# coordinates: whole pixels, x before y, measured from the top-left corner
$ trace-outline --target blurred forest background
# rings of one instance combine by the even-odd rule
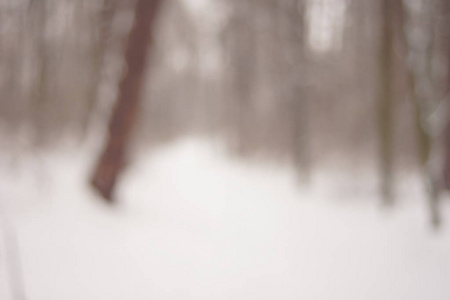
[[[127,124],[136,121],[137,126],[119,124],[132,139],[125,139],[120,147],[124,157],[130,158],[186,135],[202,135],[226,141],[230,155],[248,159],[263,159],[294,166],[298,173],[299,183],[308,184],[316,170],[331,166],[350,173],[360,169],[375,171],[379,180],[379,192],[384,205],[395,203],[395,184],[404,174],[419,173],[427,190],[433,224],[439,224],[439,198],[450,185],[450,128],[446,125],[449,117],[450,59],[450,0],[171,0],[164,1],[138,0],[0,0],[0,130],[2,151],[9,154],[12,162],[67,142],[80,146],[90,139],[101,140],[108,135],[107,126],[122,101],[132,101],[140,114],[131,114]],[[133,28],[139,31],[139,26],[148,26],[148,41],[133,36]],[[134,57],[129,50],[134,47],[140,54]],[[114,137],[115,127],[110,125],[109,135]],[[125,95],[128,83],[128,91],[143,90]],[[132,87],[141,77],[144,82]]]

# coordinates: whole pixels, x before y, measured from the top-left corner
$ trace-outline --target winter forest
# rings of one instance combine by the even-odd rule
[[[449,193],[450,183],[450,0],[0,0],[0,299],[12,300],[59,299],[396,299],[450,299],[450,270]]]

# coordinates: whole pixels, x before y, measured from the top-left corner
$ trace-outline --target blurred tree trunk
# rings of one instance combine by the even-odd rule
[[[444,185],[445,189],[450,190],[450,94],[450,34],[448,30],[450,24],[450,0],[442,0],[444,9],[445,19],[445,24],[447,31],[445,32],[447,44],[446,43],[447,61],[447,119],[447,123],[444,134],[445,140],[445,155],[444,178]]]
[[[28,8],[28,12],[31,29],[36,43],[36,68],[33,80],[32,94],[31,98],[32,118],[34,118],[35,139],[35,143],[39,144],[44,142],[46,138],[46,134],[50,128],[48,113],[50,97],[49,84],[49,77],[50,73],[49,62],[50,57],[46,35],[47,27],[48,13],[47,0],[30,0]]]
[[[231,36],[230,55],[232,67],[232,83],[237,103],[231,105],[235,106],[231,110],[232,116],[236,121],[237,151],[243,154],[247,152],[254,142],[252,138],[252,126],[254,126],[254,110],[253,99],[256,70],[256,45],[254,25],[254,0],[240,0],[234,4],[234,10],[232,20],[230,24]]]
[[[83,126],[82,131],[82,135],[85,136],[88,131],[94,109],[98,99],[98,95],[99,87],[102,81],[102,73],[107,46],[111,36],[111,28],[117,5],[117,0],[103,0],[102,7],[100,14],[95,20],[93,26],[95,31],[94,35],[96,39],[92,55],[92,76],[90,81],[88,90],[86,111],[84,114]]]
[[[290,93],[293,118],[293,148],[295,166],[301,181],[307,183],[310,176],[310,160],[309,115],[307,97],[305,91],[305,81],[306,77],[305,64],[305,9],[307,4],[302,0],[294,0],[289,3],[285,3],[287,9],[286,13],[291,23],[289,30],[287,39],[290,43],[287,56],[294,61],[290,74],[292,81],[292,89]]]
[[[16,229],[13,225],[11,221],[6,217],[8,216],[2,215],[3,222],[2,227],[3,234],[2,238],[3,248],[3,254],[1,259],[6,263],[7,275],[8,276],[7,280],[10,286],[11,294],[13,300],[27,300],[25,282],[23,274],[23,267],[20,255],[20,252],[18,240],[18,234]],[[4,210],[4,207],[0,208]]]
[[[424,99],[423,93],[419,92],[420,89],[419,84],[420,80],[419,75],[414,70],[414,63],[406,61],[408,56],[414,56],[415,47],[408,42],[408,32],[413,29],[408,28],[406,8],[402,1],[398,1],[395,8],[397,24],[397,28],[400,28],[399,37],[401,44],[403,62],[406,68],[406,74],[408,85],[410,95],[413,101],[415,116],[414,121],[419,159],[421,171],[427,194],[431,217],[432,224],[436,227],[440,225],[441,221],[439,210],[439,193],[438,182],[430,164],[433,141],[433,136],[426,130],[425,125],[429,112],[425,108],[425,104],[429,99]],[[431,59],[431,54],[426,56]],[[429,47],[424,48],[429,50]]]
[[[393,178],[392,161],[393,156],[392,149],[393,140],[392,133],[392,117],[393,101],[394,61],[393,44],[394,40],[393,11],[393,2],[398,0],[381,0],[381,19],[380,23],[381,27],[380,36],[379,63],[379,90],[377,107],[378,119],[378,126],[380,142],[380,148],[379,152],[380,158],[381,194],[384,205],[389,205],[393,204],[392,185]]]
[[[125,56],[126,66],[126,71],[120,83],[118,97],[110,119],[107,141],[104,149],[93,175],[91,183],[104,199],[113,203],[113,193],[118,178],[125,164],[126,154],[133,126],[136,120],[137,113],[141,94],[151,41],[151,34],[161,0],[138,0],[135,9],[135,16],[133,25],[129,34]]]

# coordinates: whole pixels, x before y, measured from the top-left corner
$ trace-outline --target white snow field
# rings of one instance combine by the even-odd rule
[[[21,161],[22,171],[12,172],[2,165],[0,188],[4,224],[16,229],[26,300],[182,300],[197,299],[220,300],[307,299],[384,300],[450,300],[450,232],[446,223],[437,233],[428,225],[428,213],[420,195],[415,197],[403,193],[403,201],[391,210],[382,210],[373,189],[361,190],[357,193],[339,193],[325,180],[319,180],[309,189],[298,189],[293,171],[285,167],[234,160],[224,154],[220,146],[195,138],[188,138],[135,160],[124,178],[119,193],[120,203],[112,207],[103,204],[86,185],[88,171],[93,155],[80,151],[56,151],[38,160]],[[10,276],[7,271],[6,243],[4,225],[0,244],[0,299],[13,299]],[[345,202],[346,196],[355,198]],[[409,187],[418,185],[413,180]],[[444,206],[447,217],[449,208]]]

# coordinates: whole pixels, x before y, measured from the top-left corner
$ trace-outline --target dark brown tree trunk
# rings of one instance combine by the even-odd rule
[[[151,34],[154,22],[156,18],[159,6],[162,0],[138,0],[135,9],[135,19],[129,35],[125,56],[126,66],[126,72],[120,83],[118,97],[110,119],[108,135],[104,150],[100,157],[91,182],[93,186],[106,201],[113,202],[113,194],[116,183],[125,163],[126,154],[133,126],[135,122],[140,99],[145,72],[151,41]]]

